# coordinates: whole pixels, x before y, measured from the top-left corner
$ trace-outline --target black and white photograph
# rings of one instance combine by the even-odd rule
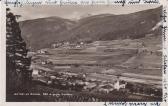
[[[129,102],[133,101],[144,102],[162,101],[162,19],[163,7],[160,5],[129,5],[123,6],[114,5],[106,6],[107,5],[93,6],[85,5],[73,6],[69,5],[65,6],[45,5],[38,6],[10,7],[6,8],[6,101],[9,102],[103,102],[124,101]]]

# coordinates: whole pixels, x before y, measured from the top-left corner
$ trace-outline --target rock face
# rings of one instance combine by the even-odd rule
[[[28,88],[31,81],[31,77],[32,70],[30,69],[31,59],[30,57],[27,57],[27,53],[28,51],[26,48],[26,44],[22,38],[21,36],[21,32],[19,26],[19,25],[16,21],[16,20],[15,16],[11,13],[10,12],[8,13],[7,11],[6,20],[6,78],[7,100],[13,99],[15,98],[12,98],[13,93],[20,92],[26,92]]]
[[[157,27],[157,26],[161,20],[160,16],[162,13],[162,7],[157,8],[138,12],[129,14],[121,15],[103,14],[99,15],[84,17],[75,22],[70,20],[64,19],[57,17],[51,17],[32,20],[29,20],[20,22],[21,29],[23,38],[25,39],[28,44],[29,47],[31,47],[31,50],[35,50],[43,48],[50,47],[53,42],[60,41],[66,41],[75,42],[80,40],[81,41],[88,41],[105,40],[124,39],[128,38],[132,39],[136,39],[141,38],[148,34],[151,34],[155,36],[158,35],[161,31],[159,27]]]

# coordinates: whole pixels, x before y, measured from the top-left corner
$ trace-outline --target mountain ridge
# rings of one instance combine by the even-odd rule
[[[53,42],[66,41],[74,42],[81,41],[87,41],[106,40],[125,39],[129,38],[132,39],[136,39],[144,37],[147,34],[153,33],[155,36],[159,34],[161,30],[159,29],[154,30],[156,31],[151,31],[151,30],[157,23],[161,21],[160,14],[161,16],[162,11],[162,7],[158,7],[158,8],[146,10],[128,14],[116,15],[112,14],[105,15],[107,14],[92,15],[94,16],[85,17],[77,21],[73,21],[71,20],[58,17],[50,17],[31,20],[24,21],[20,22],[21,32],[22,30],[22,35],[25,40],[30,48],[30,49],[35,50],[41,49],[43,48],[50,47]]]

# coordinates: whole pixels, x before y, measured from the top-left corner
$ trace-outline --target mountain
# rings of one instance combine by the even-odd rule
[[[72,21],[67,19],[63,19],[58,17],[51,17],[32,20],[24,21],[20,22],[20,26],[22,31],[22,35],[26,40],[29,46],[31,46],[32,50],[35,50],[43,48],[48,47],[55,41],[68,41],[75,42],[80,40],[85,41],[107,40],[122,39],[130,38],[131,39],[136,39],[144,37],[148,34],[157,35],[159,35],[161,31],[159,27],[155,27],[158,26],[161,20],[160,16],[162,12],[162,7],[157,8],[138,12],[129,14],[116,15],[110,14],[103,14],[85,17],[77,21]]]
[[[158,23],[159,23],[161,19],[160,17],[161,13],[161,9],[159,8],[155,8],[157,9],[153,9],[139,12],[135,13],[128,14],[124,15],[113,15],[105,14],[88,17],[83,19],[79,20],[78,25],[71,30],[67,31],[69,32],[61,33],[64,35],[68,35],[64,40],[67,40],[67,38],[68,36],[68,40],[69,40],[76,41],[80,39],[84,40],[84,39],[93,41],[96,40],[106,40],[121,39],[130,38],[134,39],[144,37],[146,33],[147,34],[150,33],[151,29]]]
[[[57,35],[58,35],[63,32],[66,31],[70,30],[74,25],[76,23],[70,20],[64,19],[57,17],[49,17],[47,18],[43,18],[31,20],[28,20],[20,22],[20,25],[22,36],[25,40],[27,43],[28,47],[31,47],[32,50],[40,49],[43,48],[48,47],[57,39]]]

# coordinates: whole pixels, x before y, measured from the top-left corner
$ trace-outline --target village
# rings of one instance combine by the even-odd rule
[[[161,88],[161,77],[157,76],[158,72],[161,68],[160,64],[156,64],[159,62],[145,64],[136,59],[137,57],[141,59],[141,58],[153,56],[155,58],[161,57],[160,46],[154,49],[150,47],[150,45],[146,46],[146,44],[140,42],[128,40],[124,40],[118,43],[117,41],[112,42],[108,41],[98,41],[90,43],[83,42],[73,43],[68,42],[58,43],[51,44],[51,48],[42,49],[33,54],[32,62],[33,66],[33,80],[41,83],[47,86],[52,88],[59,89],[67,91],[86,92],[88,93],[110,95],[118,92],[128,96],[128,98],[132,98],[131,94],[135,96],[145,97],[160,98],[162,93]],[[140,70],[143,70],[147,75],[141,73],[139,74],[135,71]],[[105,58],[104,62],[99,61],[99,58]],[[149,71],[152,70],[154,75],[148,75],[148,73],[152,73]],[[137,64],[133,64],[134,61],[138,61]],[[109,61],[106,57],[112,58]],[[112,61],[116,58],[119,60]],[[119,57],[115,57],[118,55]],[[126,43],[131,42],[133,43]],[[125,47],[122,46],[125,45]]]
[[[103,80],[99,79],[99,80],[92,78],[87,78],[87,75],[85,74],[79,74],[67,72],[62,72],[56,73],[58,72],[53,72],[49,71],[49,72],[43,70],[37,71],[36,69],[33,74],[34,81],[38,81],[46,86],[62,90],[74,91],[79,92],[89,92],[95,94],[100,94],[109,95],[115,93],[122,93],[126,95],[135,95],[149,97],[160,97],[161,95],[162,90],[153,86],[152,86],[145,84],[129,82],[122,80],[121,81],[119,76],[112,82],[113,81]]]

